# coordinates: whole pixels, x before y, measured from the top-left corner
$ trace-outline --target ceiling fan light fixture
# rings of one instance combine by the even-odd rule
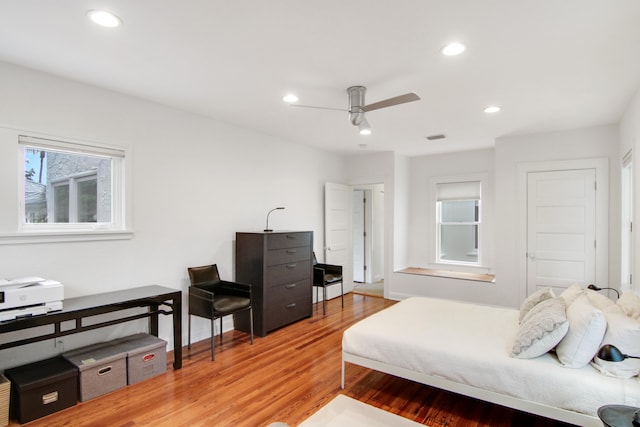
[[[456,42],[447,45],[441,49],[442,54],[446,56],[454,56],[458,55],[462,53],[466,50],[466,46],[463,44]]]
[[[294,94],[291,93],[286,95],[282,98],[284,102],[289,103],[293,103],[298,102],[299,98]]]
[[[371,128],[366,118],[363,117],[362,121],[358,124],[359,132],[362,135],[369,135],[372,133]]]
[[[103,27],[110,28],[114,28],[120,26],[122,22],[121,18],[109,12],[101,10],[91,10],[87,12],[87,15],[91,21]]]

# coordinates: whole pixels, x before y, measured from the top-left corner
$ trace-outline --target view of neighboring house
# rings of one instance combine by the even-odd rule
[[[46,170],[43,182],[39,183],[33,181],[34,175],[41,175],[40,170],[36,173],[27,173],[25,177],[25,222],[30,223],[78,223],[111,222],[111,163],[109,159],[51,151],[37,151],[44,154],[42,169]]]

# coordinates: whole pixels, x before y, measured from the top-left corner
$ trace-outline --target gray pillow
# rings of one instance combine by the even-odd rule
[[[514,341],[511,356],[518,358],[532,358],[540,356],[546,353],[555,347],[567,333],[569,325],[566,315],[565,303],[561,297],[544,300],[532,308],[523,319]]]
[[[522,323],[523,319],[531,309],[541,302],[548,299],[554,298],[555,296],[551,288],[547,287],[536,291],[527,297],[522,303],[520,307],[520,311],[519,322]]]

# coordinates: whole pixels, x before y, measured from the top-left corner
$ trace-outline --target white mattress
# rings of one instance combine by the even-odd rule
[[[620,404],[640,406],[640,381],[637,377],[625,380],[604,376],[590,366],[579,369],[563,368],[552,353],[533,359],[517,359],[509,356],[518,325],[518,310],[428,298],[412,297],[358,322],[344,332],[342,346],[344,352],[486,390],[492,391],[559,408],[595,416],[598,407],[608,404]]]

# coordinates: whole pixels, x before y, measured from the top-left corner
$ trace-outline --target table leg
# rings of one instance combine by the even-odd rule
[[[174,297],[172,302],[173,308],[173,329],[174,337],[173,335],[174,343],[174,369],[181,369],[182,365],[182,313],[181,292],[175,297]]]

